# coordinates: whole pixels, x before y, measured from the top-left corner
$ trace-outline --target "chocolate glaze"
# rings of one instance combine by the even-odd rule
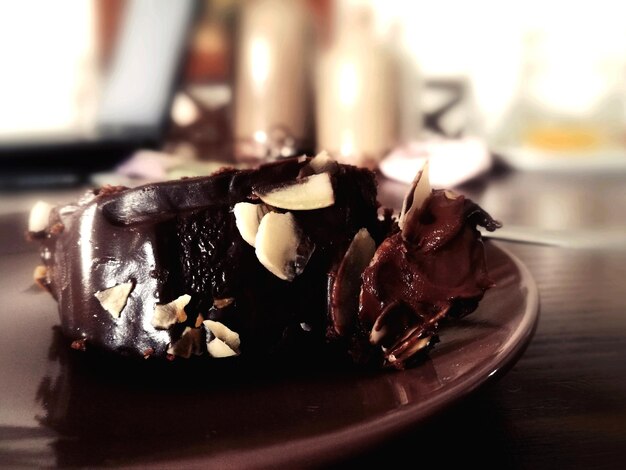
[[[170,344],[178,340],[186,327],[195,327],[198,316],[219,321],[241,335],[241,353],[271,353],[323,344],[326,327],[325,311],[328,273],[335,260],[341,257],[355,233],[365,226],[379,242],[384,236],[384,226],[377,218],[376,186],[374,173],[342,164],[332,176],[336,204],[327,208],[308,211],[292,211],[299,227],[317,247],[303,273],[290,283],[275,277],[258,262],[253,248],[242,239],[236,227],[232,207],[239,201],[255,201],[254,190],[294,180],[308,161],[301,158],[262,166],[256,170],[222,170],[213,176],[153,184],[133,189],[118,188],[89,194],[76,204],[57,208],[51,217],[50,224],[62,223],[66,229],[59,233],[47,233],[42,242],[42,258],[48,269],[49,289],[58,301],[62,332],[71,339],[84,340],[87,346],[142,357],[150,350],[150,357],[164,357]],[[151,324],[155,304],[171,302],[184,293],[193,297],[186,309],[187,321],[168,330],[156,330]],[[132,280],[134,287],[119,318],[115,318],[102,308],[93,293]],[[233,298],[231,303],[213,301]]]
[[[441,190],[435,190],[411,219],[406,221],[403,230],[386,239],[378,249],[370,266],[364,271],[359,318],[363,330],[367,332],[370,341],[380,345],[385,361],[397,367],[403,367],[412,354],[406,354],[421,345],[425,348],[430,341],[418,342],[436,334],[438,323],[446,316],[458,316],[468,314],[476,308],[485,291],[494,284],[488,276],[482,241],[476,226],[481,225],[492,231],[501,226],[478,206],[462,196],[452,196]]]
[[[303,272],[290,283],[273,275],[258,261],[254,249],[240,237],[232,210],[236,202],[258,202],[255,192],[284,185],[310,173],[307,159],[299,158],[266,165],[254,170],[223,169],[212,176],[152,184],[136,188],[110,187],[89,193],[77,203],[53,210],[47,232],[39,236],[42,258],[47,268],[46,285],[58,302],[63,334],[83,346],[138,357],[165,357],[173,344],[173,351],[196,351],[206,338],[200,321],[207,319],[218,321],[240,334],[242,356],[255,357],[317,351],[324,354],[334,349],[349,354],[354,362],[401,367],[435,343],[438,324],[444,317],[462,315],[473,311],[492,281],[488,277],[478,224],[493,230],[500,225],[475,204],[461,196],[455,198],[443,191],[434,191],[418,211],[413,212],[400,233],[388,210],[379,220],[374,173],[346,165],[333,165],[330,173],[336,202],[328,208],[292,212],[300,231],[316,246]],[[362,228],[366,228],[379,248],[362,277],[362,285],[339,286],[337,271],[354,236]],[[187,320],[166,330],[155,329],[151,323],[156,303],[169,303],[185,293],[192,297],[185,309]],[[134,287],[119,318],[115,318],[102,308],[94,293],[130,281]],[[355,312],[341,312],[350,324],[335,325],[332,315],[326,315],[330,293],[349,288],[356,298],[344,300],[346,305],[355,305]]]

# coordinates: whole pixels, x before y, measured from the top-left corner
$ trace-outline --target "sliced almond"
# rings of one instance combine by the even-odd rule
[[[461,196],[457,193],[451,190],[445,190],[444,193],[445,197],[450,200],[454,200],[460,197]]]
[[[309,165],[316,175],[325,172],[330,172],[334,171],[337,167],[337,162],[325,151],[320,151],[309,163]]]
[[[186,294],[180,296],[176,299],[166,304],[159,304],[155,305],[153,316],[151,323],[154,328],[161,329],[168,329],[177,322],[181,323],[187,320],[187,316],[184,309],[191,300],[191,296]]]
[[[404,368],[407,362],[419,352],[430,345],[433,339],[432,331],[436,328],[437,324],[448,312],[449,306],[442,307],[436,314],[425,321],[417,312],[398,301],[394,301],[384,308],[374,323],[369,336],[369,342],[373,345],[380,346],[387,364],[400,369]]]
[[[247,243],[254,247],[256,235],[258,230],[259,224],[264,215],[269,212],[269,208],[264,204],[255,204],[244,202],[236,203],[233,209],[236,225],[241,236]]]
[[[43,201],[37,201],[30,211],[28,227],[29,232],[33,233],[37,233],[45,231],[48,227],[50,214],[54,206],[50,204]]]
[[[207,344],[208,344],[215,339],[218,339],[225,343],[231,350],[238,354],[240,345],[240,339],[239,334],[228,328],[227,326],[220,322],[209,320],[205,320],[203,324],[207,333]]]
[[[271,189],[266,192],[260,190],[254,192],[262,201],[271,206],[278,208],[290,210],[311,210],[323,208],[333,205],[335,201],[333,189],[329,173],[321,173],[295,180],[288,184]]]
[[[94,295],[98,300],[103,308],[111,314],[115,318],[119,318],[121,313],[125,306],[130,293],[133,289],[134,285],[132,282],[126,282],[104,290],[96,292]]]
[[[302,167],[298,176],[300,178],[309,176],[315,174],[320,174],[326,172],[332,175],[338,168],[338,163],[325,151],[321,151],[306,165]]]
[[[419,211],[424,201],[428,198],[432,191],[429,180],[429,165],[427,160],[422,168],[416,175],[411,186],[404,199],[398,222],[399,228],[403,231],[406,221],[412,217],[415,212]]]
[[[202,354],[201,341],[201,330],[198,328],[194,328],[186,327],[181,337],[173,344],[168,348],[167,353],[168,354],[185,358],[189,358],[193,354],[199,355]]]
[[[210,355],[215,358],[231,357],[239,354],[231,348],[223,341],[218,338],[215,338],[207,343],[207,350]]]
[[[291,281],[298,275],[302,273],[316,246],[297,228],[295,219],[291,213],[282,213],[270,212],[262,218],[255,242],[257,258],[268,270],[281,279]]]
[[[44,265],[37,265],[33,273],[33,278],[35,283],[42,289],[47,290],[47,267]]]
[[[337,334],[342,336],[348,332],[358,319],[359,296],[362,283],[361,275],[372,259],[376,250],[376,245],[366,228],[362,228],[355,236],[349,246],[338,268],[335,280],[330,292],[330,318],[334,329]]]
[[[388,353],[387,358],[389,365],[399,368],[404,368],[404,362],[412,357],[420,351],[429,346],[433,336],[428,336],[421,338],[409,338]]]

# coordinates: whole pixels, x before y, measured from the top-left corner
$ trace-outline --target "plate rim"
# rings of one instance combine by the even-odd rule
[[[470,395],[482,386],[503,374],[516,363],[523,354],[534,335],[539,321],[540,303],[538,287],[534,278],[525,264],[513,253],[499,242],[485,240],[485,244],[489,244],[502,252],[516,267],[520,276],[520,287],[526,287],[526,307],[519,326],[513,333],[509,342],[510,346],[480,368],[468,380],[456,384],[426,401],[396,409],[392,412],[374,417],[330,431],[286,441],[276,444],[245,449],[228,450],[212,455],[195,455],[179,458],[167,458],[150,462],[151,468],[170,468],[174,465],[189,468],[206,468],[209,464],[221,468],[261,468],[296,465],[305,462],[320,465],[338,460],[338,457],[348,458],[371,446],[379,444],[390,437],[433,417],[445,409]],[[141,463],[137,462],[127,468],[136,468],[145,466],[145,462]]]

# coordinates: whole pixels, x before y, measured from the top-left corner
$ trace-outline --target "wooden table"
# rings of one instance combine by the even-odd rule
[[[384,465],[404,457],[413,463],[409,468],[447,468],[449,464],[461,464],[466,468],[586,468],[626,469],[626,177],[622,175],[545,175],[504,172],[461,189],[504,223],[562,230],[607,229],[623,232],[622,243],[611,247],[575,249],[508,243],[504,244],[528,266],[539,287],[541,303],[540,321],[534,338],[523,357],[508,374],[430,422],[374,450],[350,463]],[[403,186],[384,182],[383,188],[387,204],[397,204]]]

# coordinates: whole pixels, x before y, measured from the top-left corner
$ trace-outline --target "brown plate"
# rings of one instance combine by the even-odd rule
[[[532,337],[538,317],[538,295],[536,285],[526,268],[512,255],[494,243],[487,242],[489,272],[498,285],[487,293],[477,312],[442,329],[441,340],[424,363],[407,371],[367,373],[310,365],[304,370],[266,368],[263,364],[235,368],[185,366],[176,368],[102,358],[71,350],[53,328],[57,321],[56,306],[50,297],[29,286],[37,255],[26,252],[0,255],[0,298],[4,304],[0,312],[0,462],[11,465],[93,465],[212,466],[246,467],[326,464],[353,455],[436,414],[513,365]]]

